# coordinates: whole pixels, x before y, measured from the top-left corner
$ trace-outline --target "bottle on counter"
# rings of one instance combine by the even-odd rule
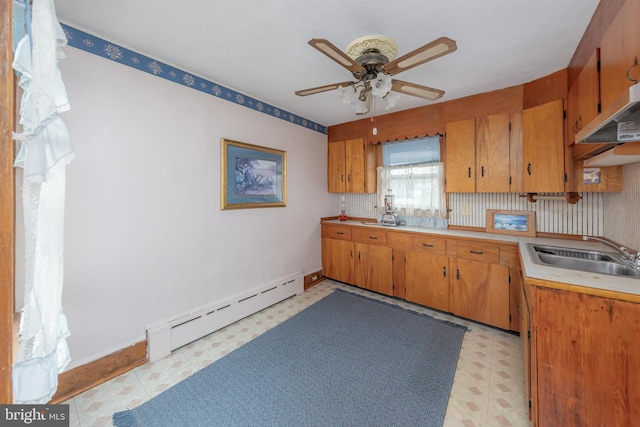
[[[346,203],[344,195],[342,195],[340,199],[339,206],[339,212],[338,219],[341,221],[345,221],[347,220],[346,209]]]

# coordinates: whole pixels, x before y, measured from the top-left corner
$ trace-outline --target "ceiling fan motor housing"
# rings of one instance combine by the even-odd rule
[[[385,55],[381,53],[376,49],[369,49],[361,54],[355,61],[366,69],[366,74],[360,80],[370,80],[374,79],[381,70],[383,66],[389,62],[389,60]]]

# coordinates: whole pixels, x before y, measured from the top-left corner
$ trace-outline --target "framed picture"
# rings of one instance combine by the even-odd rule
[[[536,226],[535,211],[493,210],[486,210],[486,232],[536,237]]]
[[[286,207],[286,152],[278,150],[221,138],[221,210],[232,209],[274,207]]]

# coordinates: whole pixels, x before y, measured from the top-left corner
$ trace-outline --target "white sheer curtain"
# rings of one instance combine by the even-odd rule
[[[66,45],[66,38],[56,16],[53,0],[34,0],[29,35],[23,37],[16,49],[13,66],[20,77],[19,85],[24,90],[20,105],[20,122],[24,132],[14,135],[22,144],[14,165],[23,169],[23,198],[25,241],[25,264],[24,303],[21,315],[17,361],[13,366],[13,390],[16,403],[47,403],[57,390],[58,374],[69,364],[70,356],[66,340],[69,333],[66,318],[62,310],[63,264],[63,237],[66,165],[75,157],[68,130],[58,114],[70,108],[58,65],[58,59],[63,57],[61,46]]]
[[[378,182],[377,202],[378,210],[378,221],[385,212],[384,196],[388,194],[394,194],[395,211],[398,215],[398,219],[406,221],[406,226],[446,229],[448,224],[446,217],[446,204],[444,188],[444,174],[443,163],[438,162],[401,166],[382,166],[377,168]]]

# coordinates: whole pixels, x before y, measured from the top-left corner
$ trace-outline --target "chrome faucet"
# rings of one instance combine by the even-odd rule
[[[590,240],[597,241],[601,242],[614,249],[618,251],[621,256],[622,261],[626,264],[636,269],[640,269],[640,251],[636,254],[631,254],[627,248],[623,246],[618,246],[603,238],[595,236],[582,235],[582,239],[586,241]]]

